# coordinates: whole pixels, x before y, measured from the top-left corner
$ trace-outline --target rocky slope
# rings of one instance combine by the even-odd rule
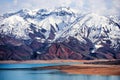
[[[78,13],[74,10],[69,8],[63,7],[62,7],[49,11],[45,9],[35,10],[33,10],[23,9],[17,12],[13,13],[7,13],[0,16],[0,60],[20,60],[39,59],[88,59],[120,59],[120,21],[119,17],[115,16],[104,16],[98,15],[94,13],[82,12],[84,13]]]

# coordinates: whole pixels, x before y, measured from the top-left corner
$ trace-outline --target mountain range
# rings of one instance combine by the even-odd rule
[[[41,9],[30,10],[28,9],[23,9],[19,11],[12,13],[7,13],[0,16],[0,60],[31,60],[36,59],[34,60],[41,59],[39,60],[68,59],[84,60],[103,59],[120,59],[120,17],[115,15],[109,16],[97,15],[99,14],[88,12],[82,12],[79,10],[77,11],[68,7],[60,7],[53,10]]]

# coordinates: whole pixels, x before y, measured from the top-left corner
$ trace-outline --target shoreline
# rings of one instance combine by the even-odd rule
[[[24,69],[21,68],[20,70],[44,70],[55,69],[68,74],[80,74],[95,75],[115,75],[120,76],[120,60],[35,60],[19,61],[15,61],[9,60],[11,61],[0,61],[0,64],[38,64],[43,63],[41,64],[48,63],[69,63],[67,62],[72,63],[76,63],[77,61],[77,64],[65,65],[48,66],[42,67],[24,68],[26,69],[22,68]],[[19,70],[19,68],[12,68],[14,69],[10,69],[13,70]]]
[[[119,61],[120,63],[120,59],[113,59],[111,60],[105,59],[91,60],[64,60],[60,59],[62,60],[25,60],[21,61],[13,60],[2,60],[4,61],[0,60],[0,64],[14,64],[18,63],[16,64],[27,63],[55,63],[68,62],[78,62],[88,64],[99,64],[109,62],[114,62]]]
[[[69,74],[80,74],[95,75],[113,75],[120,76],[120,66],[116,65],[111,65],[113,66],[109,65],[100,65],[88,64],[90,65],[86,64],[79,64],[75,65],[69,65],[57,66],[53,66],[43,67],[41,68],[39,67],[35,69],[56,69],[61,71],[62,72]]]
[[[14,64],[18,63],[16,64],[28,63],[28,64],[31,63],[57,63],[70,62],[89,62],[85,60],[30,60],[20,61],[10,60],[6,60],[4,61],[0,61],[0,64]]]

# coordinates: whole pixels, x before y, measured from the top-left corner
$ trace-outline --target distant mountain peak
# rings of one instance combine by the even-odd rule
[[[61,40],[63,41],[71,36],[77,39],[82,42],[82,41],[85,42],[86,41],[85,38],[91,40],[92,43],[95,44],[100,41],[107,39],[111,40],[114,46],[116,43],[116,39],[120,39],[120,34],[118,34],[120,31],[120,21],[118,18],[111,16],[113,17],[107,17],[103,16],[93,13],[86,13],[88,12],[78,13],[74,12],[74,10],[68,7],[60,7],[51,11],[44,9],[35,10],[23,9],[17,12],[8,14],[8,13],[3,15],[0,21],[0,33],[6,35],[12,36],[15,38],[19,38],[25,40],[32,39],[33,37],[33,35],[35,39],[41,39],[44,41],[49,41],[53,42],[62,38],[65,38]],[[45,32],[40,32],[43,30],[45,30]],[[60,39],[59,43],[61,41]],[[32,24],[34,25],[31,25]],[[32,35],[32,38],[31,37]]]

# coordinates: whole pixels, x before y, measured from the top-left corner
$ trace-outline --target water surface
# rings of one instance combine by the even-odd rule
[[[0,70],[0,80],[120,80],[120,76],[108,76],[92,75],[84,75],[76,74],[78,75],[74,74],[68,74],[61,72],[58,70],[24,70],[20,69],[22,70]],[[37,67],[41,65],[42,67],[44,66],[57,65],[55,64],[41,64],[43,65],[39,64],[0,64],[0,68],[14,68],[12,67],[17,68],[15,67],[19,68],[23,67],[21,68],[30,67]],[[61,63],[60,65],[62,65]]]
[[[9,68],[26,68],[39,67],[52,66],[64,65],[68,65],[79,64],[83,64],[79,62],[66,62],[60,63],[62,62],[58,63],[41,63],[37,64],[39,63],[35,64],[37,63],[31,64],[32,63],[25,64],[27,63],[15,64],[0,64],[0,69]]]

